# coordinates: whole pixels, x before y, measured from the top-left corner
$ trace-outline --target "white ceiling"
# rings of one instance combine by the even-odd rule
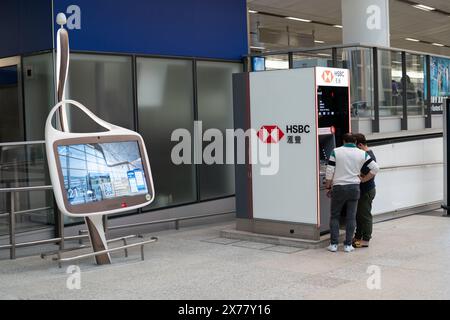
[[[406,37],[419,39],[424,41],[442,43],[450,46],[450,17],[439,13],[419,10],[403,2],[396,0],[390,0],[391,47],[427,52],[450,56],[450,48],[444,48],[422,43],[416,43],[405,40]],[[287,16],[291,16],[333,24],[341,24],[341,0],[247,0],[249,9]],[[289,20],[282,18],[256,14],[250,14],[250,32],[255,33],[259,27],[285,31],[288,26],[290,32],[310,34],[314,32],[315,39],[325,41],[325,45],[342,44],[342,30],[334,27],[322,25]],[[450,13],[450,0],[415,0],[415,1]],[[281,47],[268,44],[262,44],[257,42],[253,36],[251,46],[263,46],[269,49],[281,49]]]

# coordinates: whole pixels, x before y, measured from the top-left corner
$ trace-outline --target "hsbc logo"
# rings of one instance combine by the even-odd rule
[[[318,70],[316,80],[319,85],[326,86],[347,86],[348,84],[348,74],[345,69],[325,68],[318,67]]]
[[[334,77],[333,72],[329,70],[325,70],[322,75],[322,78],[325,83],[332,83],[334,79]]]
[[[258,138],[264,143],[269,144],[276,144],[282,140],[285,135],[283,131],[276,125],[266,125],[261,127],[261,128],[257,133]]]

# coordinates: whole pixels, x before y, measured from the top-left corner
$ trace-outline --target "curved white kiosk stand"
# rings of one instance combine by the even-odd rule
[[[154,200],[155,194],[150,166],[144,142],[141,136],[136,132],[110,124],[94,115],[90,110],[78,102],[71,100],[65,100],[65,87],[67,79],[70,59],[68,32],[63,27],[67,21],[65,15],[61,13],[57,17],[57,23],[62,27],[58,30],[57,39],[56,73],[58,102],[51,111],[46,122],[45,135],[49,170],[56,202],[61,212],[66,216],[85,219],[94,253],[87,256],[95,256],[97,264],[107,264],[111,263],[110,251],[137,245],[141,245],[141,253],[143,258],[143,244],[154,242],[156,238],[136,244],[108,250],[102,216],[106,215],[135,210],[148,205]],[[78,108],[107,131],[92,133],[71,133],[66,108],[69,104]],[[58,116],[54,123],[53,118],[58,111]],[[57,124],[59,130],[54,127],[52,123]],[[78,257],[64,260],[71,261]],[[65,259],[58,258],[60,263]]]

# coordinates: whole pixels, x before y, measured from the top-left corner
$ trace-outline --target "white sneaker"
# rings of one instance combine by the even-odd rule
[[[331,252],[337,252],[338,250],[338,245],[334,244],[331,244],[331,245],[327,247],[327,250]]]
[[[348,246],[346,246],[348,245],[344,246],[344,252],[349,253],[354,251],[355,250],[353,246],[352,245]]]

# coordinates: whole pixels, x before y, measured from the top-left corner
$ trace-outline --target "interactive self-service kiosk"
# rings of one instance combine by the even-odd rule
[[[150,205],[155,198],[155,194],[150,164],[143,138],[138,133],[109,123],[95,116],[87,107],[76,101],[65,99],[65,91],[70,61],[69,39],[67,30],[63,29],[68,19],[61,12],[57,17],[57,23],[61,26],[57,34],[57,47],[56,70],[58,102],[51,110],[46,122],[45,131],[46,149],[49,171],[56,203],[61,213],[72,218],[84,218],[94,253],[64,258],[60,255],[67,250],[56,251],[58,264],[94,256],[98,265],[111,264],[110,252],[141,246],[141,254],[143,259],[143,245],[157,241],[156,237],[128,245],[126,241],[137,236],[129,236],[118,239],[107,240],[105,232],[104,216],[138,209]],[[70,131],[67,106],[75,106],[103,129],[99,132],[75,133]],[[108,243],[124,240],[124,246],[108,249]]]
[[[310,68],[236,74],[233,79],[235,128],[253,132],[245,144],[246,160],[245,164],[236,164],[236,195],[237,229],[242,231],[314,240],[320,240],[320,235],[329,232],[330,202],[324,185],[326,168],[330,154],[335,147],[342,145],[342,135],[350,131],[349,71],[345,69],[316,67]],[[264,161],[259,161],[256,150],[268,150]],[[271,170],[267,170],[268,166],[272,166]]]

